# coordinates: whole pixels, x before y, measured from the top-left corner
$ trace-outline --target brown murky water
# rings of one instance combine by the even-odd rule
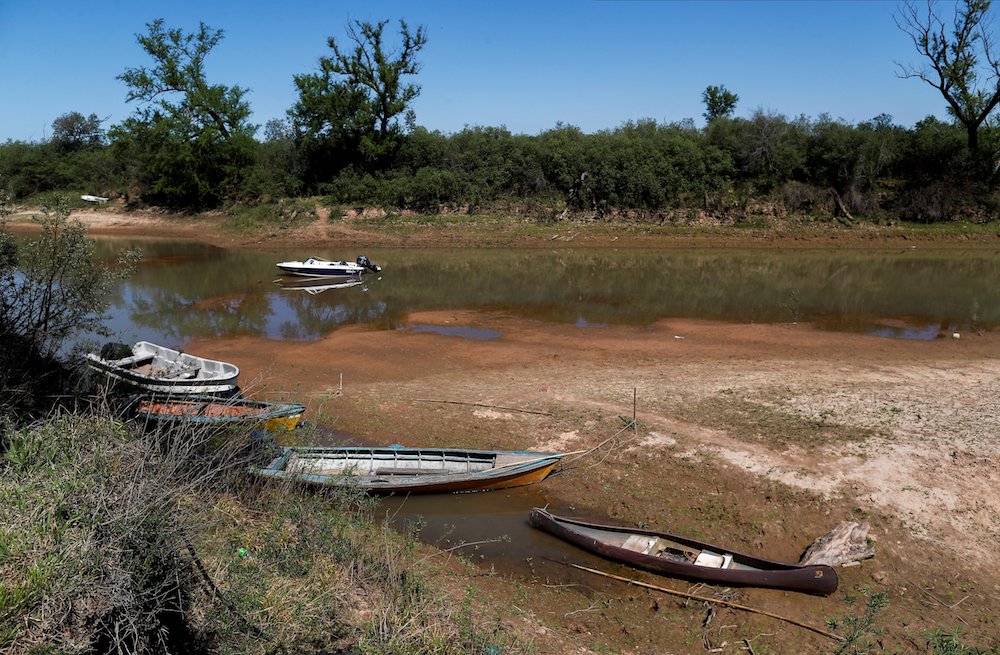
[[[111,327],[123,342],[145,339],[176,346],[189,339],[255,336],[281,340],[313,340],[342,326],[362,324],[377,329],[443,332],[452,328],[407,323],[410,312],[456,309],[505,312],[531,319],[570,324],[582,329],[613,324],[645,325],[666,318],[696,318],[741,323],[813,322],[821,328],[908,339],[931,339],[945,333],[995,329],[1000,323],[1000,254],[989,249],[797,250],[666,249],[630,250],[477,250],[415,249],[353,253],[268,252],[220,249],[184,241],[101,238],[100,249],[109,255],[119,248],[138,247],[146,254],[132,278],[122,286],[111,313]],[[367,254],[384,271],[349,282],[280,277],[275,262],[312,255],[336,258]],[[453,330],[456,337],[487,339],[502,336],[488,331]]]

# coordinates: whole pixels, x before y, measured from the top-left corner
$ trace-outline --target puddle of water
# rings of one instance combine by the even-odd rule
[[[571,514],[574,510],[549,493],[546,480],[532,485],[480,492],[379,497],[376,514],[401,533],[415,533],[416,538],[443,551],[439,556],[462,557],[495,574],[529,578],[536,577],[564,582],[571,580],[585,581],[587,574],[558,563],[565,561],[592,567],[596,565],[615,566],[529,525],[528,518],[533,507],[559,506]],[[332,446],[368,446],[379,445],[361,437],[323,425],[311,424],[295,433],[307,436],[308,444]],[[299,444],[286,436],[282,441],[285,445]],[[599,585],[590,579],[591,588]]]
[[[876,318],[871,317],[832,317],[815,321],[819,327],[836,331],[846,331],[893,339],[928,341],[944,338],[953,338],[954,333],[962,336],[975,334],[985,328],[968,322],[961,323],[946,320],[938,321],[928,321],[919,317]]]
[[[421,542],[435,546],[443,552],[436,557],[461,557],[486,570],[502,576],[547,579],[561,584],[580,583],[595,588],[603,585],[601,581],[586,573],[560,563],[565,562],[627,574],[627,569],[597,557],[547,533],[531,527],[528,522],[531,509],[560,503],[546,490],[546,481],[527,486],[485,492],[384,498],[380,500],[380,514],[398,531],[405,533],[412,530]]]

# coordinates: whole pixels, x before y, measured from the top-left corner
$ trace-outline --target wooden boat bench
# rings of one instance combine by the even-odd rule
[[[708,566],[714,565],[705,563],[706,559],[701,557],[704,551],[690,548],[684,545],[661,537],[633,534],[626,539],[622,547],[631,551],[647,555],[658,556]],[[714,566],[718,568],[727,568],[724,566]],[[698,558],[702,558],[702,562],[698,562]]]
[[[144,354],[132,355],[112,363],[122,368],[133,369],[152,363],[155,356],[150,353],[145,353]]]
[[[194,367],[186,368],[171,372],[165,373],[159,377],[163,379],[190,379],[195,378],[200,371],[200,367]]]

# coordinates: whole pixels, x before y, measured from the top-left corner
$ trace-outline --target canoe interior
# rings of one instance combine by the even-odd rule
[[[644,555],[666,559],[671,561],[709,568],[743,570],[763,570],[760,566],[756,566],[737,558],[733,554],[711,549],[693,546],[689,543],[683,543],[664,535],[653,535],[607,529],[570,523],[556,519],[559,523],[585,537],[619,548]]]
[[[286,462],[283,470],[290,474],[305,474],[325,476],[407,476],[474,473],[538,458],[532,454],[518,455],[477,452],[413,451],[386,449],[384,450],[336,452],[315,452],[293,453]]]

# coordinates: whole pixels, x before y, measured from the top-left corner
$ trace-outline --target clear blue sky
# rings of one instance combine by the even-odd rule
[[[673,1],[643,0],[532,0],[425,2],[379,0],[173,1],[159,4],[138,0],[0,0],[0,140],[41,140],[50,135],[53,118],[71,111],[108,117],[107,127],[128,117],[135,108],[125,103],[126,87],[115,78],[127,68],[151,63],[135,40],[148,22],[163,17],[167,26],[194,32],[200,20],[226,34],[207,60],[208,81],[247,87],[255,124],[282,117],[295,100],[292,75],[316,70],[318,57],[328,54],[327,36],[343,39],[347,21],[390,19],[393,38],[400,18],[428,29],[428,43],[419,55],[421,95],[414,104],[418,125],[452,134],[467,125],[504,126],[516,133],[536,134],[562,122],[593,132],[645,117],[666,123],[691,118],[702,125],[701,93],[708,84],[722,84],[740,96],[736,115],[747,116],[757,109],[813,118],[824,112],[854,124],[885,112],[906,127],[930,114],[946,117],[940,95],[921,81],[898,79],[896,62],[920,63],[911,43],[894,25],[895,0]]]

